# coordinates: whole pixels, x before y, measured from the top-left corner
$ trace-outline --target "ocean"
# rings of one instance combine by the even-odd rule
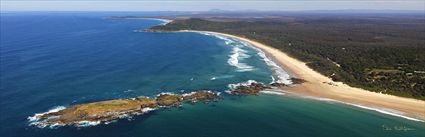
[[[137,31],[164,23],[160,20],[138,19],[113,19],[109,17],[118,13],[40,13],[12,12],[10,13],[1,13],[0,27],[0,83],[0,135],[4,137],[92,137],[96,136],[111,137],[281,137],[330,137],[388,137],[392,136],[409,137],[425,136],[425,123],[385,114],[376,111],[327,100],[295,96],[289,93],[277,94],[265,92],[257,96],[236,96],[225,94],[231,84],[253,81],[268,83],[275,81],[290,83],[288,74],[264,56],[262,52],[245,43],[233,39],[194,32],[176,32],[162,33]],[[185,104],[182,108],[160,109],[143,115],[120,119],[111,123],[85,127],[74,127],[70,126],[41,128],[32,125],[29,117],[61,107],[103,100],[131,98],[141,96],[153,96],[163,92],[182,93],[201,89],[222,92],[224,99],[220,101],[206,104]],[[387,130],[396,127],[409,130]]]

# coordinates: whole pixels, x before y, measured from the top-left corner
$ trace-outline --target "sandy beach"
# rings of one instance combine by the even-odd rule
[[[272,58],[287,71],[295,77],[303,79],[307,81],[294,87],[284,89],[284,91],[304,97],[312,98],[316,98],[329,101],[330,100],[367,109],[374,110],[379,112],[401,117],[412,120],[425,122],[425,101],[414,99],[401,97],[373,92],[358,88],[351,87],[341,82],[335,82],[308,67],[305,63],[287,55],[287,54],[277,49],[255,41],[233,35],[215,32],[201,31],[189,31],[192,32],[197,32],[208,33],[216,35],[220,35],[237,39],[249,43],[265,52],[271,58]],[[189,30],[183,30],[187,32]]]

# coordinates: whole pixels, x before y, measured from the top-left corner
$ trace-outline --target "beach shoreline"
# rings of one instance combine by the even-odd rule
[[[382,113],[400,117],[411,120],[425,122],[425,101],[409,98],[401,97],[373,92],[362,89],[349,86],[341,82],[335,82],[308,67],[305,63],[287,55],[287,54],[277,49],[255,41],[242,37],[223,33],[207,31],[182,30],[178,32],[190,32],[205,33],[233,38],[250,44],[251,45],[262,50],[269,57],[289,73],[293,77],[300,78],[306,80],[307,82],[283,89],[284,91],[304,97],[311,98],[316,98],[320,100],[330,100],[353,106],[376,111]]]

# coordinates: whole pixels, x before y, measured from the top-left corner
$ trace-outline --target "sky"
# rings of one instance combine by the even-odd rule
[[[425,0],[267,0],[263,1],[255,0],[41,0],[0,0],[0,7],[1,11],[206,11],[214,9],[237,11],[238,10],[248,10],[271,11],[292,11],[315,10],[410,10],[425,11]]]

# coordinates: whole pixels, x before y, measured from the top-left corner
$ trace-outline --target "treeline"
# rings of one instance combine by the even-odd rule
[[[358,18],[354,19],[344,18],[328,18],[304,18],[288,22],[271,20],[257,21],[234,21],[230,22],[210,21],[202,19],[193,19],[177,20],[164,26],[156,26],[150,29],[155,30],[169,31],[178,30],[200,30],[213,31],[227,33],[241,36],[261,42],[279,49],[294,57],[306,62],[308,66],[336,81],[341,81],[355,87],[359,87],[373,91],[382,93],[415,98],[425,100],[425,20],[422,18],[405,18],[401,19],[397,18]]]

